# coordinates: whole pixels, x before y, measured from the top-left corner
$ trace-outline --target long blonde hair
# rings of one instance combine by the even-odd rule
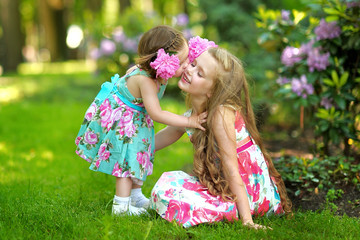
[[[287,195],[284,183],[281,176],[275,168],[269,154],[265,149],[258,130],[256,126],[255,118],[250,99],[248,85],[244,70],[241,61],[236,57],[227,51],[221,48],[211,48],[207,50],[213,58],[217,61],[218,65],[210,98],[208,98],[204,109],[208,114],[205,132],[197,129],[193,135],[192,140],[195,151],[194,156],[194,173],[199,178],[200,182],[206,186],[211,194],[216,195],[220,195],[225,201],[237,199],[229,188],[229,183],[224,177],[222,164],[219,164],[216,159],[220,158],[218,151],[214,133],[211,127],[214,123],[214,115],[221,105],[226,106],[230,105],[240,111],[245,123],[247,129],[252,138],[260,148],[268,164],[270,176],[274,177],[280,194],[282,208],[287,213],[291,213],[291,202]],[[188,93],[187,103],[191,103],[191,97]]]

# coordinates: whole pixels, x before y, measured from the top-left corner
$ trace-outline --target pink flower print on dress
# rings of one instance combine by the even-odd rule
[[[136,132],[136,128],[134,124],[132,123],[134,122],[131,122],[127,124],[124,129],[125,133],[126,136],[130,138],[134,136]]]
[[[75,144],[78,145],[79,145],[80,141],[81,141],[82,137],[81,138],[80,136],[75,139]]]
[[[150,161],[149,160],[146,168],[147,172],[147,175],[151,175],[153,171],[153,163]]]
[[[137,158],[136,158],[139,164],[142,165],[143,165],[143,152],[138,152],[137,154]]]
[[[120,99],[116,94],[113,94],[113,97],[117,103],[120,107],[125,107],[126,106]]]
[[[122,173],[122,167],[121,169],[118,162],[116,162],[113,169],[112,174],[113,176],[117,177],[121,177]]]
[[[210,204],[216,207],[220,206],[221,205],[221,201],[218,199],[210,198],[206,200],[205,201],[205,202]]]
[[[153,121],[148,114],[145,116],[145,120],[148,128],[154,127],[153,126]]]
[[[196,182],[196,183],[189,182],[188,179],[185,179],[184,182],[183,187],[188,190],[197,191],[204,191],[208,189],[204,186]]]
[[[173,188],[169,188],[171,189],[166,190],[164,195],[167,197],[172,198],[174,198],[174,194],[172,193],[174,193],[174,189]]]
[[[107,143],[102,143],[104,144],[101,144],[99,149],[98,154],[100,160],[107,160],[109,158],[110,154],[110,153],[107,149]]]
[[[260,203],[258,208],[257,210],[257,214],[255,215],[262,216],[269,211],[270,203],[270,201],[266,199],[266,196],[261,204]]]
[[[119,121],[121,119],[122,115],[122,108],[121,107],[114,109],[112,112],[111,120],[112,119],[115,123],[115,121]]]
[[[101,160],[97,160],[95,163],[95,165],[98,169],[101,161]]]
[[[87,121],[91,121],[95,115],[97,111],[97,105],[93,102],[89,108],[88,109],[86,113],[85,112],[85,117]]]
[[[147,169],[150,162],[150,154],[148,152],[144,152],[142,158],[143,156],[143,164],[145,169]]]
[[[133,112],[129,109],[127,107],[125,112],[124,112],[122,116],[122,120],[123,126],[124,126],[131,122],[133,117]]]
[[[101,123],[101,127],[106,127],[108,131],[109,131],[113,122],[111,118],[112,112],[111,106],[109,101],[108,99],[104,99],[106,100],[101,104],[99,108],[100,110]],[[110,128],[109,127],[110,124]]]
[[[259,183],[255,183],[257,184],[251,185],[251,184],[246,186],[247,191],[250,196],[252,196],[252,202],[257,202],[259,200],[260,194],[260,189],[261,187]]]
[[[188,222],[190,218],[191,208],[190,204],[187,203],[174,200],[170,200],[169,203],[167,210],[165,213],[165,219],[171,222],[171,221],[176,220],[179,225]]]
[[[93,145],[97,143],[98,141],[98,135],[92,131],[88,130],[90,131],[85,132],[84,139],[85,142],[91,145]]]

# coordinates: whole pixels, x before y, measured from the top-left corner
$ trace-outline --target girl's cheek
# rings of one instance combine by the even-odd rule
[[[179,77],[183,74],[184,70],[181,66],[175,73],[174,77]]]

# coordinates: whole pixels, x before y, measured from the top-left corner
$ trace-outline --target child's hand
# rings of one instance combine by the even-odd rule
[[[206,122],[207,114],[207,112],[204,112],[198,115],[193,115],[189,117],[189,126],[187,127],[193,128],[197,128],[203,131],[205,131],[205,129],[201,124]]]
[[[274,230],[270,227],[265,226],[258,224],[257,224],[251,221],[250,221],[243,223],[243,225],[257,230],[259,229],[266,230]]]

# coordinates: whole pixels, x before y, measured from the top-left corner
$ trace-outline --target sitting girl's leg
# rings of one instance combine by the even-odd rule
[[[131,204],[136,207],[148,208],[150,203],[149,199],[144,196],[142,192],[141,185],[135,184],[133,184],[131,192]]]
[[[123,178],[117,177],[116,180],[116,194],[114,197],[112,211],[113,214],[124,214],[135,215],[139,215],[146,212],[145,208],[140,208],[132,206],[130,203],[131,201],[130,194],[133,183],[131,179],[132,178]]]

